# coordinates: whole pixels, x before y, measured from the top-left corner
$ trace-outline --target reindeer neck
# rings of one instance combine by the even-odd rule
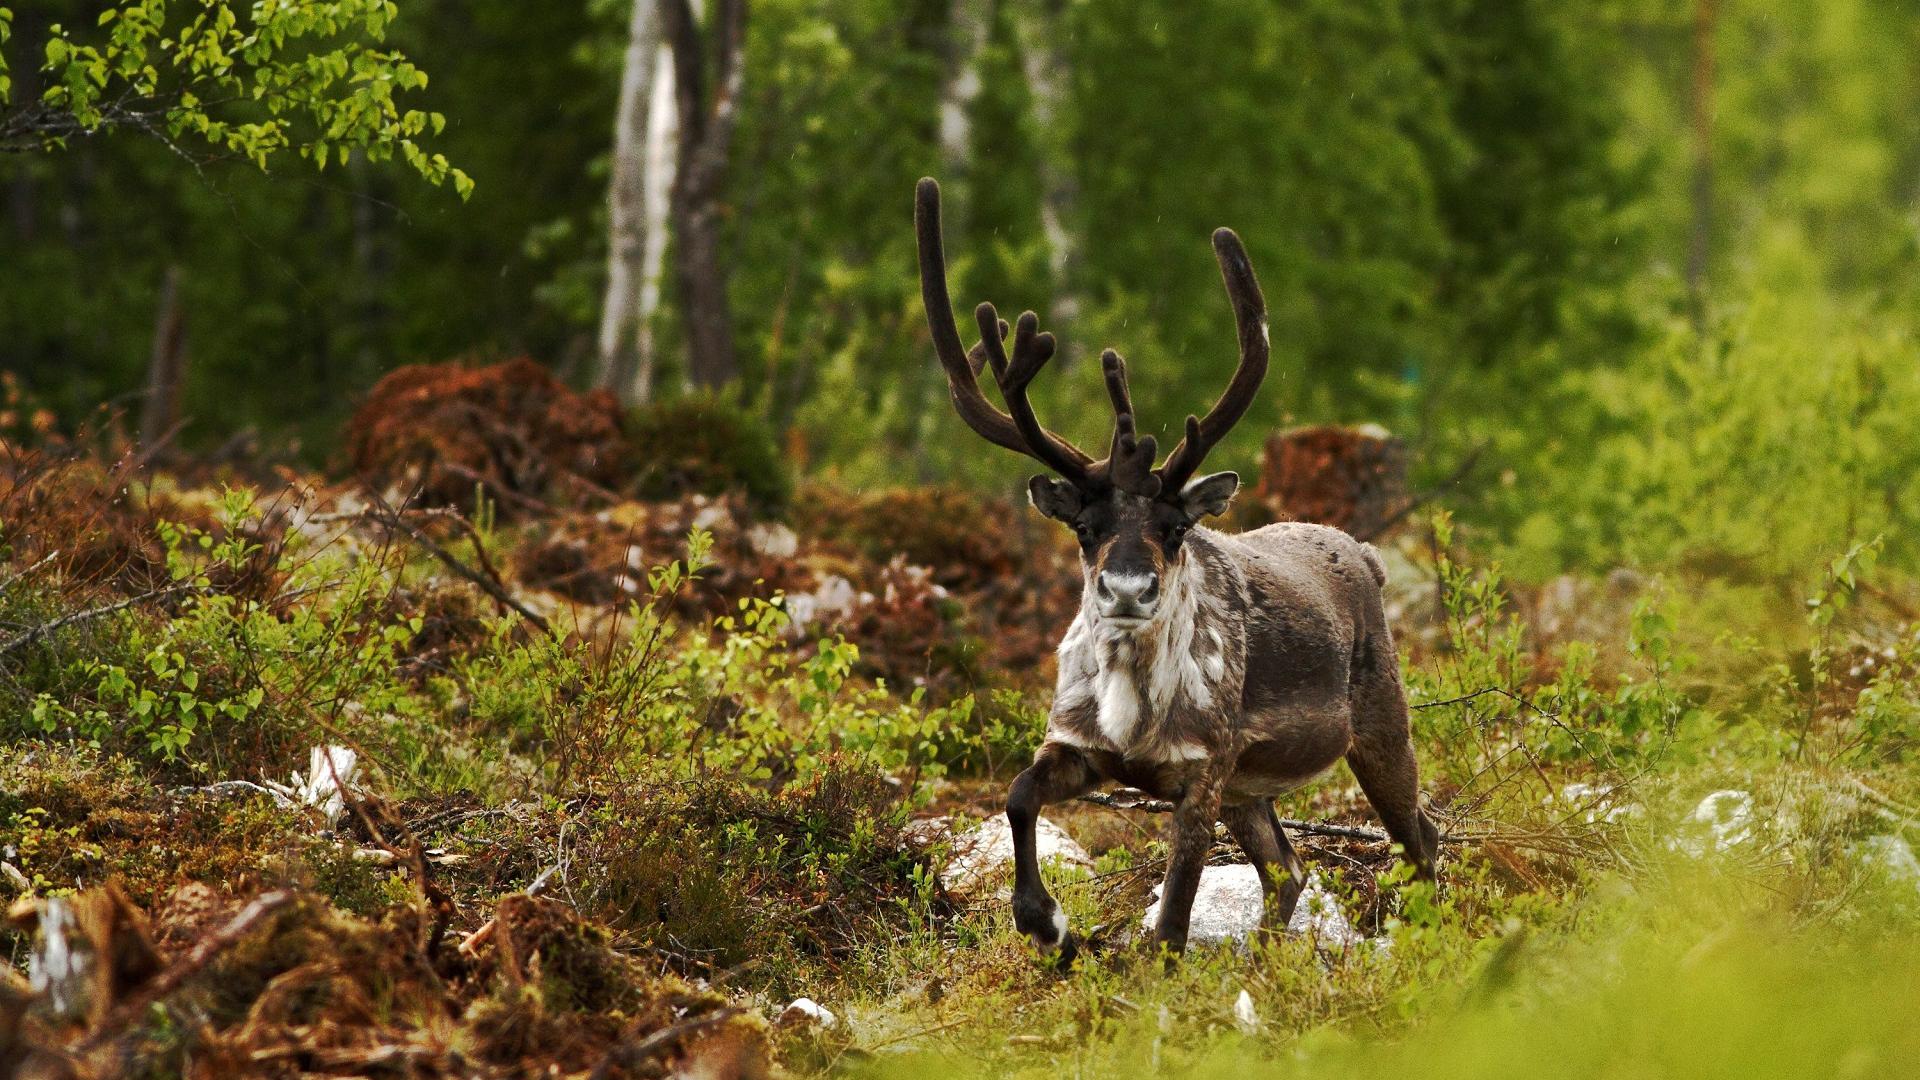
[[[1165,592],[1153,619],[1140,628],[1118,628],[1099,619],[1088,599],[1080,616],[1087,628],[1094,669],[1094,694],[1099,727],[1107,739],[1120,749],[1154,743],[1174,709],[1203,710],[1212,707],[1212,690],[1195,643],[1205,576],[1199,560],[1188,555],[1168,574]]]

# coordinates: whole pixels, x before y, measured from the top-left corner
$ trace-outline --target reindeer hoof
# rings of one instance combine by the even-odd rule
[[[1077,959],[1079,952],[1078,940],[1070,933],[1066,933],[1055,948],[1042,951],[1045,964],[1059,974],[1066,974],[1071,970]]]

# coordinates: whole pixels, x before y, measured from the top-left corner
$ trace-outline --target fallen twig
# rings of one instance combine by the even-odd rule
[[[35,573],[52,562],[61,553],[57,550],[49,552],[33,564],[10,575],[0,582],[0,592],[4,592],[18,582]]]
[[[667,1026],[634,1043],[622,1042],[609,1051],[590,1074],[590,1080],[604,1080],[618,1070],[628,1072],[666,1050],[679,1040],[722,1024],[743,1012],[739,1007],[725,1006],[711,1012]]]
[[[457,949],[464,954],[471,955],[494,934],[497,928],[498,919],[497,915],[463,938]],[[541,872],[524,891],[528,897],[538,896],[545,889],[547,884],[559,869],[558,864]]]
[[[142,1017],[151,1005],[172,992],[245,936],[267,917],[294,900],[294,892],[278,890],[258,896],[222,927],[199,940],[187,954],[115,1007],[98,1027],[75,1046],[72,1053],[83,1056],[98,1049]]]
[[[1121,789],[1111,793],[1090,793],[1079,796],[1079,801],[1118,810],[1136,810],[1152,813],[1172,813],[1175,809],[1175,803],[1155,799],[1133,789]],[[1392,838],[1382,830],[1356,826],[1349,826],[1287,818],[1277,818],[1282,827],[1301,833],[1376,842],[1388,842]],[[1441,843],[1476,843],[1486,838],[1475,836],[1459,836],[1448,834],[1440,836]]]
[[[229,779],[202,786],[186,786],[170,789],[168,794],[177,798],[198,794],[227,797],[239,794],[261,794],[269,796],[280,806],[284,808],[293,806],[291,798],[281,792],[254,782],[240,779]]]
[[[1848,784],[1855,792],[1890,814],[1909,822],[1920,818],[1920,811],[1904,805],[1876,790],[1857,778],[1850,775],[1847,779]]]
[[[144,602],[194,590],[199,587],[193,581],[184,581],[149,591],[108,604],[73,612],[47,623],[39,625],[0,644],[0,657],[72,625],[106,616]]]
[[[518,614],[543,633],[552,633],[547,620],[513,596],[499,581],[466,564],[409,522],[382,500],[376,503],[376,509],[366,512],[367,517],[407,537],[459,576],[476,586],[500,604]]]

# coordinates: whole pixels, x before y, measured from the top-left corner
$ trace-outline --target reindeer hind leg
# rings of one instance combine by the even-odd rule
[[[1438,850],[1438,831],[1419,804],[1418,769],[1409,734],[1408,706],[1397,673],[1380,669],[1355,682],[1353,693],[1353,742],[1346,757],[1350,768],[1392,839],[1399,844],[1421,880],[1434,881]]]

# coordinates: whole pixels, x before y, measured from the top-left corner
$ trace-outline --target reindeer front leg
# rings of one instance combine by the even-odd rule
[[[1077,951],[1068,929],[1065,913],[1047,891],[1040,877],[1036,841],[1036,822],[1041,808],[1080,795],[1093,787],[1098,777],[1082,753],[1061,743],[1046,742],[1036,754],[1034,763],[1016,778],[1010,790],[1006,811],[1013,839],[1015,868],[1013,910],[1016,928],[1033,940],[1043,954],[1056,955],[1062,967],[1071,964]]]
[[[1176,806],[1171,825],[1171,848],[1167,875],[1162,888],[1160,912],[1153,939],[1174,955],[1183,952],[1186,945],[1191,912],[1205,859],[1212,843],[1214,826],[1218,819],[1227,770],[1213,761],[1204,774],[1190,785]]]

